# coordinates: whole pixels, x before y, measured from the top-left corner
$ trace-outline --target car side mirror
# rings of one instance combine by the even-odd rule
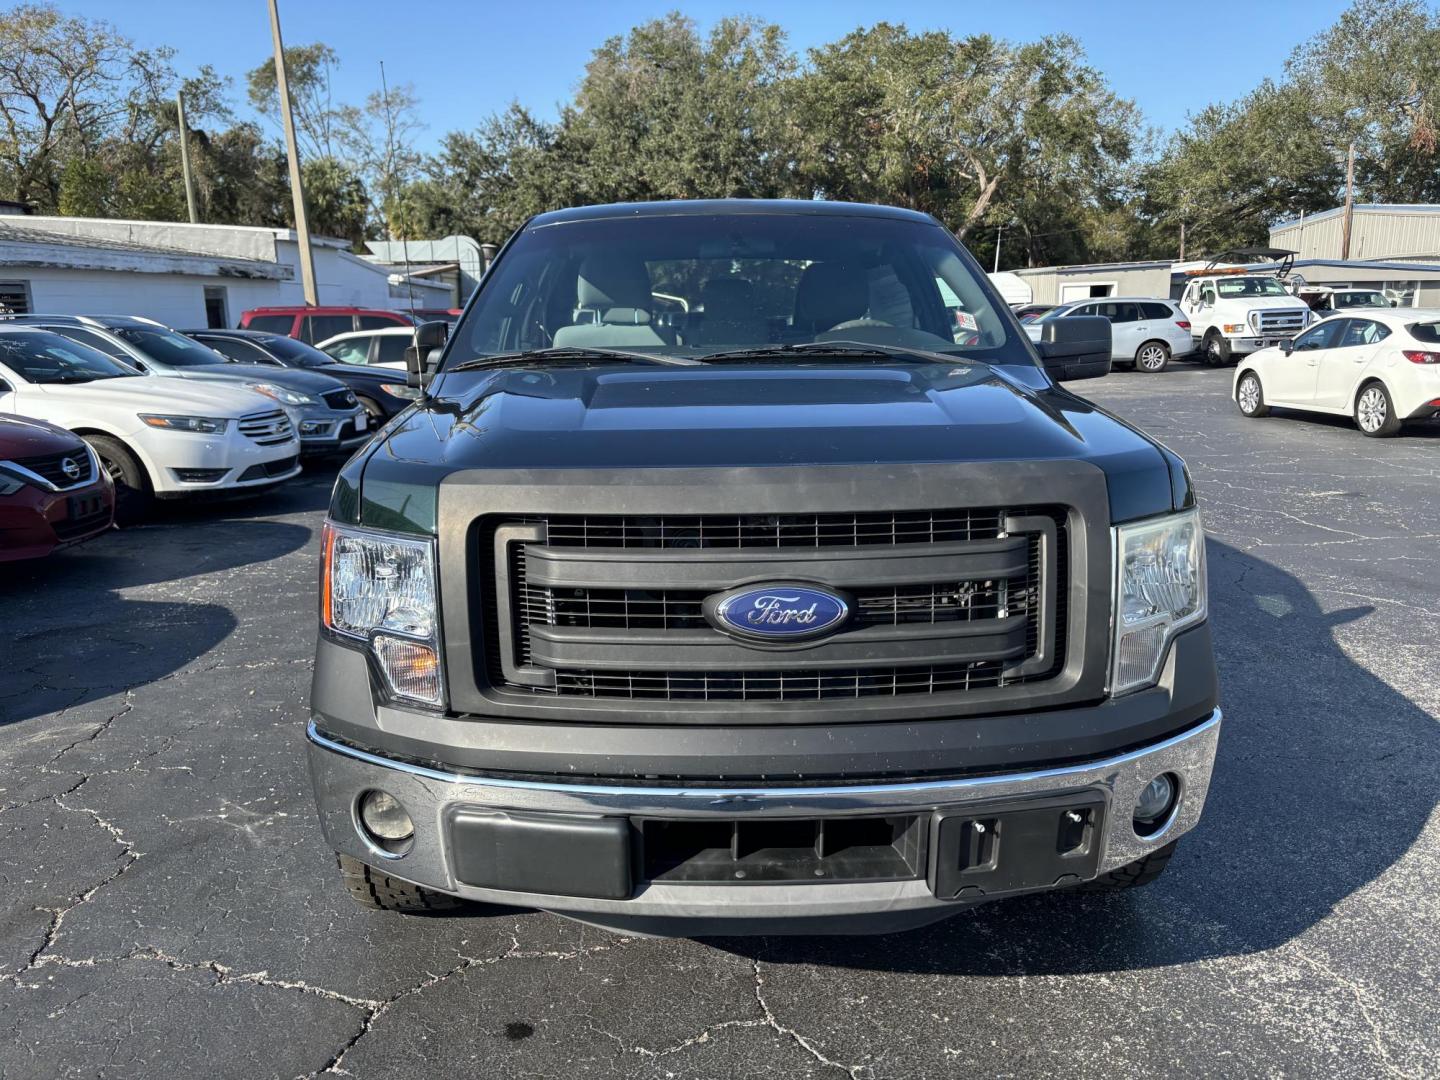
[[[1111,371],[1112,326],[1106,318],[1099,316],[1072,316],[1044,323],[1036,347],[1048,375],[1057,381],[1071,381],[1105,376]]]
[[[414,343],[406,349],[404,354],[407,372],[407,385],[413,388],[423,388],[429,381],[431,374],[430,356],[432,351],[443,348],[448,340],[450,325],[444,321],[431,321],[420,324],[415,331]]]
[[[1280,348],[1284,355],[1289,356],[1295,351],[1295,345],[1293,339],[1285,339],[1280,344]]]

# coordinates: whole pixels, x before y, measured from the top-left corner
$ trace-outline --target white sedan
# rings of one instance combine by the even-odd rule
[[[1440,414],[1440,311],[1405,309],[1331,315],[1281,347],[1263,349],[1241,359],[1234,376],[1233,398],[1246,417],[1262,417],[1275,406],[1339,415],[1351,415],[1364,435],[1380,438],[1398,433],[1406,422]]]
[[[170,498],[196,493],[265,487],[298,475],[300,446],[288,414],[271,399],[237,384],[148,378],[102,353],[47,330],[16,326],[0,327],[0,412],[42,419],[77,432],[93,449],[117,486],[117,515],[133,520],[151,496]]]

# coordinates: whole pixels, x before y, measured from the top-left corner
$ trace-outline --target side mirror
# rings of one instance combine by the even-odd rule
[[[1050,377],[1058,381],[1071,381],[1105,376],[1111,371],[1112,327],[1106,318],[1098,316],[1074,316],[1049,321],[1043,324],[1036,348]]]
[[[407,372],[407,385],[413,388],[423,388],[429,381],[431,374],[430,356],[433,351],[444,347],[448,339],[450,328],[449,322],[441,321],[431,321],[420,324],[415,331],[414,343],[405,350],[405,360]]]
[[[1295,348],[1293,339],[1284,339],[1280,344],[1280,348],[1283,354],[1287,356],[1291,355]]]

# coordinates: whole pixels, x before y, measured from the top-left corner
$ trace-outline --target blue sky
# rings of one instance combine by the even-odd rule
[[[1204,0],[1200,3],[1086,2],[919,2],[892,6],[836,0],[819,3],[652,3],[635,0],[572,4],[529,0],[500,4],[467,0],[279,0],[286,43],[328,41],[342,56],[336,96],[359,102],[378,82],[378,65],[383,59],[390,82],[412,82],[421,98],[426,129],[418,141],[428,150],[448,129],[467,129],[514,99],[549,117],[571,95],[594,45],[636,24],[678,8],[704,27],[726,14],[757,13],[784,26],[797,50],[825,43],[884,17],[917,29],[947,29],[957,34],[985,32],[1018,41],[1058,31],[1076,36],[1119,93],[1136,100],[1149,123],[1169,132],[1184,123],[1186,115],[1213,101],[1236,98],[1268,76],[1278,75],[1293,47],[1331,24],[1347,4],[1341,0]],[[243,104],[243,73],[270,53],[266,0],[57,0],[61,10],[109,20],[140,45],[170,44],[178,49],[177,68],[186,73],[207,62],[235,79],[235,99]]]

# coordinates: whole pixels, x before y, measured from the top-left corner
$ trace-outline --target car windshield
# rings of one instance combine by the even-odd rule
[[[27,381],[36,384],[53,384],[74,383],[135,376],[140,374],[96,350],[52,332],[35,331],[24,333],[0,333],[0,362]]]
[[[1334,306],[1339,307],[1351,308],[1362,307],[1387,308],[1391,306],[1382,293],[1374,291],[1337,292],[1334,297]]]
[[[1028,341],[1012,334],[1010,312],[973,260],[942,226],[924,221],[863,214],[738,212],[722,214],[661,214],[568,221],[530,227],[517,237],[486,277],[478,296],[453,333],[446,368],[488,356],[549,349],[607,349],[704,359],[705,355],[827,342],[922,350],[978,361],[1035,367]],[[776,354],[787,363],[815,362],[814,350]]]
[[[1219,296],[1223,298],[1232,298],[1262,296],[1282,296],[1289,295],[1276,277],[1256,277],[1220,278],[1216,283]]]
[[[113,332],[139,349],[159,364],[178,367],[189,366],[216,365],[227,363],[227,358],[190,338],[162,327],[148,328],[121,327]]]
[[[1032,321],[1051,321],[1073,313],[1074,307],[1057,307],[1049,310],[1040,315]]]
[[[333,365],[335,362],[333,358],[313,346],[295,339],[276,335],[263,339],[259,343],[265,350],[291,366],[302,367],[319,367]]]

